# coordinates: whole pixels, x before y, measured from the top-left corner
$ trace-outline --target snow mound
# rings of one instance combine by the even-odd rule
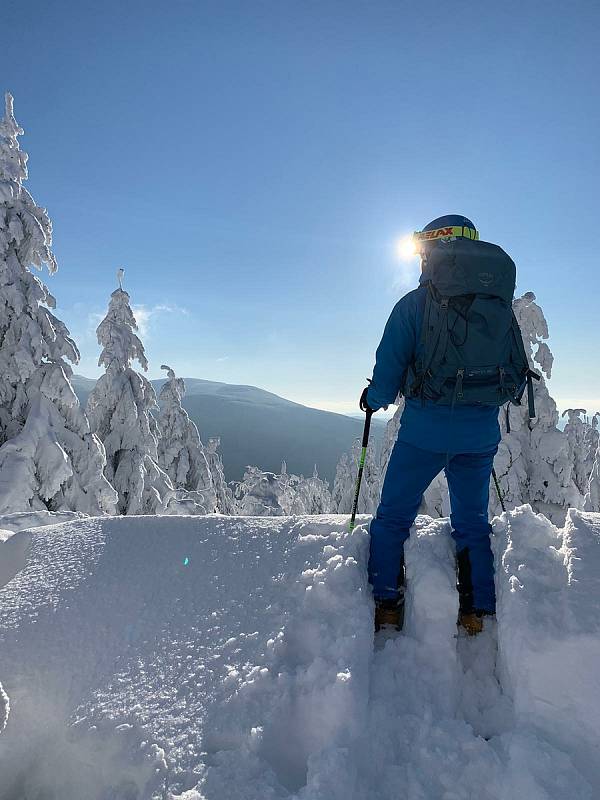
[[[80,519],[86,519],[88,516],[80,512],[65,511],[55,512],[45,510],[43,511],[33,511],[15,512],[8,514],[0,515],[0,531],[12,533],[27,529],[59,524],[68,521]]]
[[[582,772],[596,787],[600,786],[600,621],[598,610],[600,595],[600,515],[569,510],[564,529],[557,529],[543,515],[534,515],[526,505],[496,524],[496,555],[501,573],[497,582],[500,593],[498,618],[500,663],[505,691],[511,696],[518,725],[534,727],[571,755]]]
[[[600,592],[600,515],[571,512],[562,531],[524,506],[495,521],[499,619],[474,640],[458,635],[453,546],[447,521],[419,517],[407,548],[407,615],[403,634],[372,639],[372,603],[366,577],[368,538],[365,522],[349,535],[344,516],[283,518],[187,517],[94,518],[16,534],[0,547],[0,566],[13,560],[0,593],[0,679],[10,700],[10,718],[0,738],[0,800],[81,800],[285,800],[391,800],[401,796],[417,800],[481,800],[592,798],[600,793],[598,746],[600,695],[595,669],[600,639],[596,610]],[[0,728],[8,706],[0,693]]]

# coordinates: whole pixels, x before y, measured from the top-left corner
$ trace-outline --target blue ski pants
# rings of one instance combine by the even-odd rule
[[[468,547],[474,603],[475,608],[495,612],[494,565],[490,542],[491,527],[488,516],[489,486],[496,448],[490,452],[450,455],[423,450],[401,441],[397,441],[390,459],[376,516],[370,526],[371,539],[369,565],[369,577],[375,599],[393,598],[397,597],[397,584],[404,544],[416,517],[425,491],[436,475],[444,469],[449,487],[452,532],[458,554]]]

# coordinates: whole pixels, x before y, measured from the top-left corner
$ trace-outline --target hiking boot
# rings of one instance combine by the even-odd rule
[[[390,628],[398,631],[402,630],[404,618],[404,599],[402,595],[399,599],[383,599],[375,601],[375,633],[384,628]]]
[[[484,616],[493,616],[493,612],[481,610],[475,610],[471,611],[461,611],[459,614],[458,625],[463,628],[469,636],[475,636],[483,631],[484,624],[483,620]]]

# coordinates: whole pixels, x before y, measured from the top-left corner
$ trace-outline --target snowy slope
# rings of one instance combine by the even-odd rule
[[[191,800],[396,800],[480,800],[591,798],[599,795],[600,678],[597,673],[600,639],[597,609],[600,592],[600,515],[571,512],[562,531],[524,507],[495,522],[499,607],[498,623],[475,640],[457,637],[452,545],[446,521],[420,517],[407,549],[408,590],[406,631],[398,637],[373,641],[371,604],[365,578],[368,537],[364,526],[348,535],[343,517],[269,518],[118,518],[75,521],[14,534],[0,548],[0,680],[11,703],[8,723],[0,738],[0,800],[148,800],[152,798]],[[7,707],[0,692],[0,727]]]

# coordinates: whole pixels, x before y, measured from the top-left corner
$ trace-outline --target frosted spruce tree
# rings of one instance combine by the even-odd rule
[[[156,407],[156,394],[150,382],[130,366],[135,358],[145,371],[148,367],[143,345],[136,333],[137,324],[129,303],[129,294],[120,288],[112,293],[107,314],[97,329],[98,341],[102,348],[98,364],[106,369],[89,396],[87,404],[87,413],[92,427],[104,444],[107,459],[106,474],[118,493],[118,513],[130,515],[163,513],[174,492],[172,484],[167,474],[158,465],[157,440],[159,435],[157,422],[152,412]]]
[[[103,446],[93,434],[71,385],[72,370],[68,362],[79,363],[79,352],[65,325],[49,310],[55,307],[55,301],[45,284],[30,271],[31,266],[41,270],[45,264],[51,276],[57,271],[57,263],[51,250],[52,227],[46,210],[38,206],[22,184],[27,178],[27,155],[19,149],[18,138],[24,132],[14,119],[12,95],[6,94],[5,115],[0,124],[0,513],[33,510],[72,510],[94,515],[115,512],[116,494],[103,475],[105,460]]]
[[[244,516],[286,516],[330,513],[331,507],[331,497],[327,483],[319,478],[316,467],[311,478],[288,473],[285,461],[280,474],[262,470],[254,466],[247,467],[242,481],[236,484],[234,494],[237,513]]]
[[[296,492],[298,505],[302,508],[301,514],[318,515],[331,513],[332,509],[332,498],[329,489],[328,483],[320,478],[318,474],[317,466],[315,465],[312,477],[306,478],[302,477]]]
[[[285,515],[317,515],[330,513],[332,504],[330,491],[327,482],[322,480],[318,474],[317,466],[315,465],[312,476],[308,478],[301,475],[288,474],[285,460],[282,464],[281,476],[277,476],[280,488],[279,497],[279,503]]]
[[[600,512],[600,443],[596,452],[596,456],[592,468],[584,503],[584,509],[587,511]]]
[[[593,429],[587,418],[587,413],[585,409],[568,409],[563,412],[562,417],[567,416],[568,421],[565,426],[564,431],[569,443],[570,456],[573,466],[573,479],[580,493],[584,496],[587,492],[593,461],[589,464],[589,445]]]
[[[232,492],[225,479],[223,463],[218,450],[220,443],[220,437],[211,437],[204,448],[211,475],[212,482],[216,497],[216,503],[217,511],[222,514],[229,515],[234,514],[234,501]]]
[[[262,470],[255,466],[247,466],[242,481],[236,484],[234,489],[235,509],[237,513],[243,516],[281,516],[285,514],[281,501],[291,476],[286,473],[283,477],[274,473]]]
[[[337,465],[335,478],[331,495],[331,506],[334,513],[347,514],[351,512],[354,498],[361,447],[361,442],[358,438],[354,443],[351,453],[343,453]],[[367,451],[358,504],[358,514],[375,514],[379,500],[381,475],[379,463],[374,445],[370,441]]]
[[[587,478],[585,493],[587,493],[589,486],[589,482],[596,458],[598,447],[600,443],[600,434],[598,427],[600,417],[600,413],[596,413],[591,417],[586,417],[587,426],[586,429],[586,435],[584,444],[585,456],[585,463],[584,467]]]
[[[159,396],[160,414],[158,420],[160,435],[158,442],[158,464],[168,474],[174,487],[199,494],[201,503],[207,513],[213,513],[216,509],[216,495],[209,466],[197,427],[182,406],[182,400],[185,394],[185,383],[183,379],[176,377],[175,372],[168,366],[162,365],[161,369],[166,370],[168,378],[162,387]]]
[[[510,406],[510,431],[507,430],[506,417],[501,413],[502,438],[495,464],[507,508],[529,503],[537,511],[562,524],[566,510],[570,507],[581,508],[583,499],[574,479],[574,465],[568,437],[558,427],[559,416],[555,402],[550,395],[544,377],[550,378],[553,362],[553,356],[547,344],[548,328],[545,317],[532,291],[514,300],[513,306],[520,328],[531,368],[542,373],[541,381],[534,383],[536,418],[529,421],[526,400],[520,407]],[[491,508],[494,513],[500,512],[500,505],[495,493],[491,493]]]

